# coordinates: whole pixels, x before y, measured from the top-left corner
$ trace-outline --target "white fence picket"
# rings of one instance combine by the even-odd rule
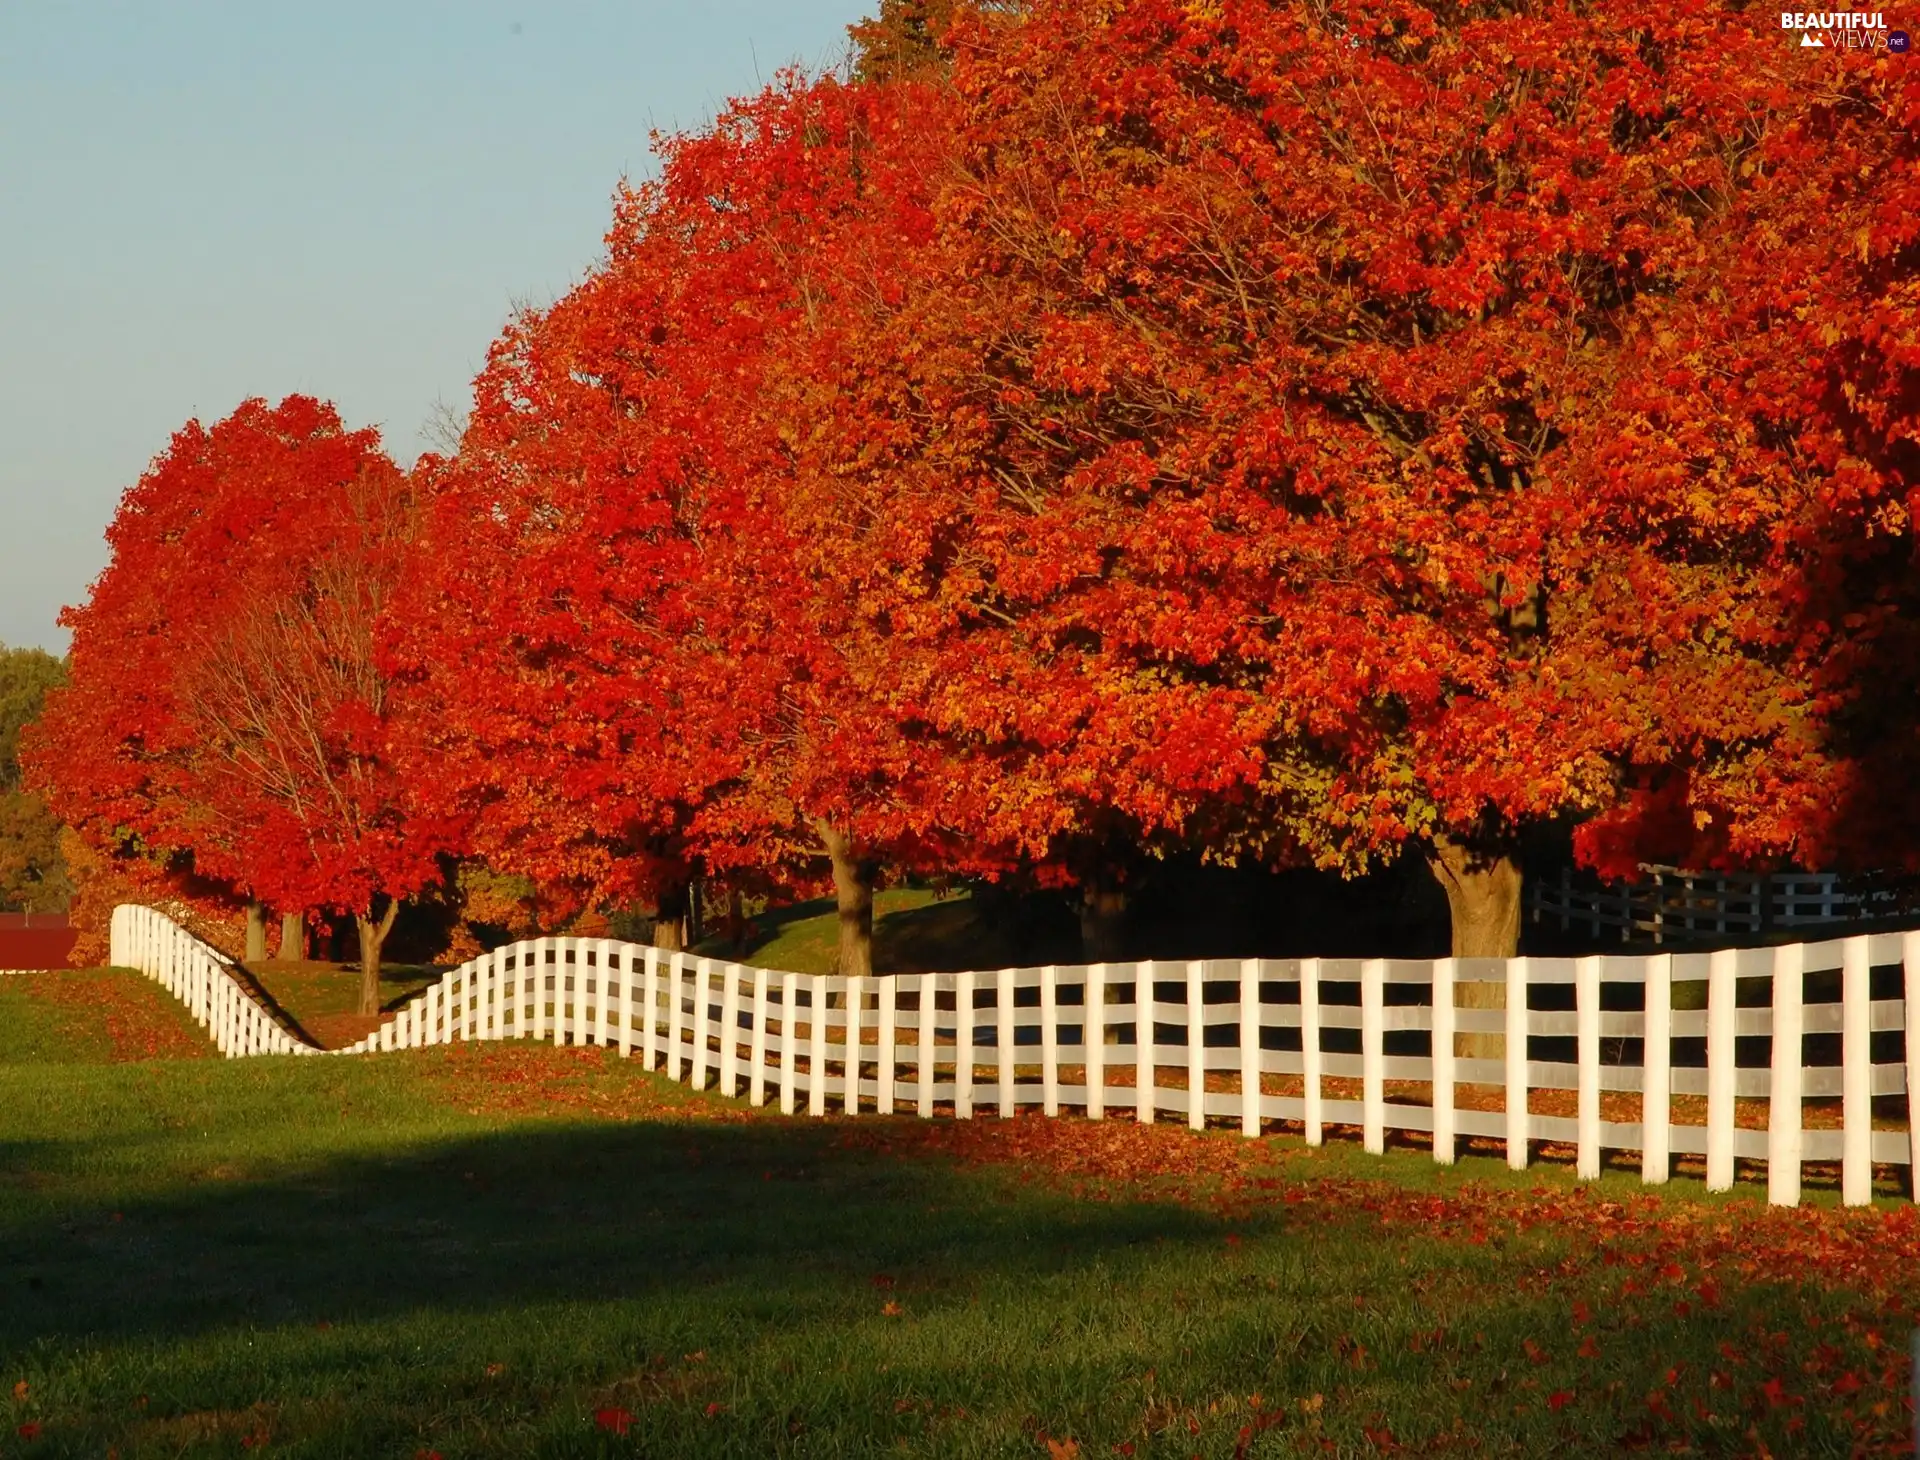
[[[1449,957],[1436,961],[1433,970],[1430,1059],[1433,1118],[1433,1154],[1436,1162],[1450,1165],[1455,1162],[1457,1151],[1456,1082],[1456,961]]]
[[[1733,1186],[1735,1171],[1737,1065],[1736,1050],[1737,951],[1726,949],[1713,952],[1709,959],[1708,1004],[1706,1186],[1709,1191],[1727,1190]]]
[[[1260,972],[1258,959],[1243,959],[1240,968],[1239,1008],[1240,1096],[1241,1128],[1243,1136],[1255,1139],[1261,1133],[1262,1114],[1260,1052]]]
[[[781,1057],[779,1087],[779,1101],[782,1114],[791,1116],[795,1113],[797,1081],[796,1061],[798,1052],[797,1029],[795,1017],[798,995],[798,974],[786,971],[782,976],[781,1028]]]
[[[955,1110],[956,1118],[971,1119],[973,1112],[976,974],[963,971],[956,976]]]
[[[1575,1163],[1579,1179],[1597,1180],[1601,1171],[1601,1091],[1600,1040],[1601,1018],[1600,1004],[1601,962],[1598,956],[1581,957],[1576,967],[1577,1154]]]
[[[1188,1123],[1191,1129],[1199,1130],[1205,1127],[1205,1046],[1204,963],[1196,960],[1188,963],[1186,973],[1186,1006],[1185,1039],[1187,1058],[1186,1081],[1187,1089]]]
[[[1014,969],[1008,968],[999,971],[996,984],[996,1058],[998,1113],[1000,1118],[1011,1118],[1015,1113],[1015,1080]]]
[[[1370,959],[1363,962],[1361,972],[1361,1017],[1363,1105],[1363,1148],[1372,1154],[1384,1153],[1385,1111],[1384,1082],[1385,1057],[1384,1044],[1384,960]]]
[[[1324,1062],[1321,1040],[1320,999],[1320,959],[1311,958],[1300,961],[1300,1015],[1304,1088],[1303,1111],[1304,1139],[1309,1146],[1322,1145],[1324,1138],[1324,1110],[1322,1094],[1322,1081]]]
[[[922,1118],[931,1118],[934,1112],[934,1098],[937,1069],[936,1061],[937,995],[938,976],[928,972],[921,976],[916,1038],[917,1111]]]
[[[1802,1059],[1804,1016],[1804,948],[1800,945],[1782,945],[1773,950],[1773,1009],[1771,1083],[1769,1096],[1768,1199],[1771,1205],[1797,1206],[1801,1192],[1801,1163],[1804,1144]]]
[[[1088,1118],[1098,1120],[1105,1116],[1106,964],[1098,963],[1088,968],[1085,975],[1082,1041],[1086,1097],[1085,1112]]]
[[[876,1061],[876,1112],[883,1115],[893,1113],[895,1098],[895,1062],[898,1031],[896,1000],[898,979],[888,977],[877,980],[878,1010]]]
[[[1058,968],[1052,964],[1042,968],[1040,978],[1041,1006],[1043,1113],[1051,1118],[1059,1114],[1059,1071]]]
[[[843,1082],[843,1112],[848,1115],[860,1113],[860,1078],[862,1059],[862,1032],[866,991],[866,979],[857,975],[845,979],[845,1000]]]
[[[1852,1206],[1868,1205],[1871,1201],[1872,1163],[1870,954],[1868,937],[1857,936],[1845,939],[1843,959],[1843,1203]]]
[[[809,1086],[809,1115],[824,1116],[826,1112],[827,1014],[828,978],[818,974],[812,980],[809,1024],[811,1041],[808,1078]]]
[[[1529,1154],[1528,987],[1528,960],[1522,957],[1507,960],[1505,972],[1505,1083],[1504,1102],[1507,1158],[1509,1167],[1515,1170],[1527,1169]]]
[[[739,989],[741,966],[734,963],[722,964],[723,985],[720,1082],[723,1093],[732,1099],[738,1092],[738,1041],[740,1006]]]
[[[754,971],[751,1022],[749,1101],[756,1108],[765,1105],[770,1012],[769,1001],[769,970],[756,967]]]
[[[1667,1182],[1670,1171],[1672,1016],[1672,954],[1662,954],[1649,959],[1646,970],[1644,1023],[1642,1180],[1650,1185]]]
[[[704,956],[689,959],[691,1066],[689,1082],[692,1089],[699,1091],[706,1088],[710,1057],[708,1032],[712,1002],[712,964]]]
[[[1134,992],[1135,1025],[1136,1115],[1138,1124],[1152,1124],[1156,1118],[1155,1085],[1157,1070],[1155,1059],[1156,1033],[1154,1014],[1155,996],[1154,984],[1155,964],[1150,960],[1136,965]]]

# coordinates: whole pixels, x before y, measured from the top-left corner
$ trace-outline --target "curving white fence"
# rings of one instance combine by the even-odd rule
[[[1839,1163],[1844,1202],[1869,1202],[1875,1165],[1916,1165],[1920,1130],[1907,1116],[1908,1091],[1920,1087],[1920,1040],[1906,1040],[1920,994],[1920,931],[1712,953],[1554,958],[1404,960],[1260,959],[1121,964],[857,978],[794,974],[602,939],[546,937],[517,942],[460,965],[344,1054],[379,1052],[470,1040],[531,1039],[615,1047],[676,1079],[784,1110],[1010,1116],[1022,1106],[1141,1121],[1181,1116],[1197,1130],[1216,1117],[1255,1137],[1268,1122],[1296,1122],[1315,1145],[1330,1126],[1358,1127],[1368,1151],[1383,1151],[1388,1131],[1429,1135],[1435,1159],[1450,1163],[1463,1136],[1503,1140],[1510,1166],[1525,1168],[1535,1141],[1572,1145],[1581,1177],[1598,1177],[1605,1151],[1638,1153],[1644,1181],[1665,1182],[1677,1154],[1703,1156],[1708,1189],[1730,1188],[1739,1160],[1766,1162],[1770,1202],[1797,1205],[1805,1162]],[[149,908],[120,907],[114,918],[114,963],[146,971],[182,997],[228,1055],[316,1052],[271,1020],[213,950]],[[1505,1008],[1458,1008],[1463,985],[1496,985]],[[1459,1035],[1496,1036],[1505,1053],[1494,1060],[1457,1053]],[[1638,1119],[1609,1118],[1603,1096],[1638,1097]],[[1740,1124],[1738,1102],[1765,1102],[1763,1129]],[[1572,1114],[1531,1109],[1571,1095]],[[1828,1122],[1806,1126],[1810,1100]]]
[[[288,1031],[260,1005],[249,988],[234,976],[228,958],[156,909],[124,903],[115,908],[110,925],[110,964],[133,968],[157,980],[181,1001],[226,1057],[265,1054],[310,1054],[322,1052]]]

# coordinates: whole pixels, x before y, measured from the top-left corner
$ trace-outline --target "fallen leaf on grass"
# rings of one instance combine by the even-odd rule
[[[603,1408],[595,1412],[595,1423],[599,1429],[623,1436],[627,1433],[634,1420],[633,1414],[623,1408]]]

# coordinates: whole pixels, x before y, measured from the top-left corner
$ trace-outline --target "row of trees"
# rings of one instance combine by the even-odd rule
[[[65,669],[62,660],[38,648],[13,648],[0,644],[0,912],[64,912],[72,891],[60,843],[62,829],[38,795],[25,787],[18,755],[21,732],[40,715],[47,692],[64,681]]]
[[[673,911],[695,877],[758,890],[832,879],[841,907],[843,968],[866,969],[876,881],[919,869],[1078,887],[1096,957],[1142,864],[1172,852],[1355,871],[1404,854],[1426,857],[1451,901],[1456,953],[1510,953],[1519,935],[1519,837],[1537,823],[1575,818],[1580,855],[1609,872],[1638,862],[1888,864],[1912,851],[1916,585],[1908,493],[1915,455],[1920,88],[1901,58],[1796,49],[1727,0],[1608,4],[1022,0],[1022,4],[885,4],[843,74],[783,77],[700,132],[662,140],[659,179],[618,193],[604,261],[554,305],[518,314],[491,348],[458,449],[403,470],[323,404],[297,398],[183,429],[121,506],[109,569],[75,611],[71,685],[54,697],[28,761],[51,803],[95,848],[274,909],[352,912],[371,979],[394,908],[467,860],[534,879],[551,916],[643,901]]]

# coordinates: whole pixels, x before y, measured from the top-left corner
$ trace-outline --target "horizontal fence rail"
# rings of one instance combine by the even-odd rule
[[[479,1040],[530,1039],[614,1048],[675,1079],[792,1113],[1013,1115],[1025,1108],[1090,1117],[1232,1123],[1250,1137],[1272,1122],[1296,1123],[1314,1145],[1333,1127],[1357,1127],[1368,1151],[1383,1151],[1390,1132],[1430,1143],[1435,1160],[1452,1162],[1463,1138],[1502,1141],[1510,1166],[1525,1168],[1536,1142],[1571,1146],[1580,1177],[1598,1177],[1607,1152],[1636,1153],[1644,1181],[1667,1181],[1676,1156],[1702,1156],[1708,1189],[1731,1188],[1739,1161],[1765,1164],[1771,1202],[1798,1204],[1805,1162],[1838,1164],[1846,1204],[1870,1202],[1875,1164],[1915,1166],[1917,1137],[1906,1097],[1920,1082],[1920,1040],[1905,1039],[1920,993],[1920,931],[1708,953],[1421,960],[1265,959],[1124,963],[864,977],[802,975],[602,939],[550,936],[519,941],[460,964],[345,1053],[370,1053]],[[316,1052],[273,1021],[213,950],[149,908],[120,907],[114,918],[114,962],[147,972],[180,995],[228,1055]]]

